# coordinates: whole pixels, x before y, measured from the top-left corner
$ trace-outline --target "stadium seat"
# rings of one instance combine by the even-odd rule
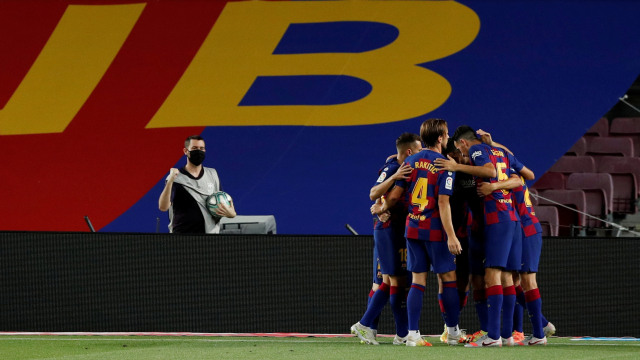
[[[534,208],[536,216],[540,222],[542,229],[542,236],[558,236],[559,226],[559,217],[557,208],[554,206],[549,206],[539,205]]]
[[[574,144],[565,154],[565,155],[572,156],[581,156],[585,155],[587,148],[587,142],[585,138],[581,137]]]
[[[611,174],[613,181],[613,211],[617,213],[633,213],[637,212],[637,202],[640,189],[640,158],[636,157],[626,157],[604,156],[597,158],[597,172],[602,173],[607,173]]]
[[[596,156],[625,156],[634,157],[634,144],[630,137],[593,137],[587,139],[586,142],[587,149],[585,155]]]
[[[603,117],[602,117],[585,133],[585,137],[596,136],[604,137],[609,136],[609,122],[607,118]]]
[[[537,179],[532,187],[538,190],[555,189],[564,189],[565,187],[566,178],[564,174],[559,172],[546,172],[538,179]]]
[[[596,172],[596,164],[594,158],[591,156],[563,156],[557,160],[557,162],[547,171],[552,172],[558,172],[566,174],[577,172]]]
[[[627,137],[631,139],[634,145],[634,152],[635,156],[640,156],[640,118],[614,118],[611,122],[610,132],[610,136],[615,137]]]
[[[574,227],[583,228],[586,224],[586,218],[585,214],[587,209],[586,198],[585,192],[581,190],[546,190],[540,192],[538,200],[539,205],[554,205],[559,204],[567,207],[557,206],[559,221],[559,236],[575,236]]]
[[[585,193],[587,214],[606,220],[610,220],[613,212],[613,179],[611,175],[607,173],[573,173],[567,179],[566,188],[573,190],[583,190]],[[586,217],[586,226],[589,228],[600,228],[607,226],[600,221],[592,218]]]

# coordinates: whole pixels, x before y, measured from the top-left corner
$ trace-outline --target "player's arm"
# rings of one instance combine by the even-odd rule
[[[438,195],[438,204],[440,215],[441,220],[444,230],[447,235],[448,239],[448,247],[450,252],[454,255],[459,255],[462,250],[461,245],[455,233],[452,222],[452,218],[450,204],[449,200],[451,196],[447,195]]]
[[[513,152],[508,149],[507,147],[499,143],[494,141],[491,136],[491,134],[481,129],[479,129],[475,132],[481,137],[482,142],[494,147],[497,147],[505,149],[506,151],[513,155]]]
[[[498,190],[510,190],[522,186],[522,180],[518,176],[514,174],[508,180],[504,180],[500,181],[494,183],[484,182],[478,185],[477,190],[478,194],[482,196],[486,196]]]
[[[166,211],[170,208],[171,204],[171,192],[174,181],[180,171],[176,168],[170,168],[170,174],[165,184],[165,186],[159,198],[158,206],[160,211]]]
[[[387,196],[386,195],[385,201],[381,206],[377,207],[374,212],[374,207],[371,208],[373,214],[379,215],[387,211],[395,205],[401,198],[404,192],[404,188],[400,186],[395,186]]]
[[[483,178],[493,178],[497,176],[497,172],[495,166],[491,163],[486,163],[481,166],[468,165],[462,164],[458,164],[455,160],[448,156],[448,159],[440,158],[435,159],[435,165],[438,170],[444,170],[458,172],[458,171],[466,173],[475,176]]]
[[[390,189],[396,180],[404,179],[402,180],[407,180],[412,170],[413,170],[409,164],[403,163],[394,174],[385,180],[381,183],[374,186],[370,189],[370,199],[373,200],[380,198],[383,195]]]
[[[535,179],[535,175],[534,172],[525,166],[519,171],[519,174],[526,180],[533,180]]]

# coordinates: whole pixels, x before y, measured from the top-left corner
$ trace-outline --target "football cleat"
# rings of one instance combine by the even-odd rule
[[[524,344],[527,345],[535,346],[536,345],[545,345],[547,344],[547,340],[546,336],[541,339],[539,338],[537,338],[532,335],[530,335],[524,340]]]
[[[514,330],[512,335],[515,343],[521,342],[524,340],[524,336],[523,332],[515,331]]]
[[[412,347],[423,346],[429,347],[433,345],[432,344],[426,341],[421,337],[419,331],[416,335],[412,336],[411,335],[411,334],[407,335],[406,340],[406,346]]]
[[[407,340],[408,336],[402,337],[400,337],[396,334],[394,337],[393,341],[393,345],[406,345]]]
[[[543,329],[545,337],[548,337],[554,335],[556,332],[556,327],[550,322],[548,322],[548,323]]]
[[[363,343],[370,345],[379,345],[375,338],[374,331],[369,327],[363,325],[359,322],[355,323],[357,324],[352,325],[351,329],[351,333],[356,335]]]
[[[444,343],[448,343],[447,342],[448,333],[446,323],[444,326],[444,330],[440,337],[440,341]]]
[[[474,342],[468,343],[463,346],[468,347],[502,347],[502,342],[501,338],[495,340],[491,338],[487,335],[483,335]]]
[[[478,331],[468,336],[467,337],[467,342],[473,342],[485,335],[487,335],[487,332],[482,330],[478,330]]]
[[[450,334],[447,334],[447,344],[449,345],[453,345],[464,344],[468,342],[466,334],[464,330],[460,330],[458,337]]]
[[[513,337],[514,336],[507,338],[502,338],[502,346],[515,346],[515,343]]]

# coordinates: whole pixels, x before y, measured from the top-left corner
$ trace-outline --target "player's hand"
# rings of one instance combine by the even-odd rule
[[[462,251],[462,248],[460,243],[456,236],[452,237],[448,237],[448,247],[450,252],[454,255],[460,255]]]
[[[477,192],[479,196],[483,197],[488,195],[495,191],[492,184],[487,182],[481,182],[477,187]]]
[[[390,213],[391,212],[387,211],[383,213],[378,215],[377,216],[380,222],[387,222],[390,218]]]
[[[232,218],[236,216],[236,212],[234,207],[233,204],[229,205],[224,204],[221,201],[215,211],[218,215],[229,218]]]
[[[450,156],[447,156],[448,159],[439,158],[435,159],[434,165],[435,165],[438,170],[456,171],[458,163]]]
[[[481,129],[479,129],[475,132],[481,137],[481,141],[486,144],[491,145],[492,145],[493,141],[492,140],[491,134]]]
[[[398,180],[403,179],[405,180],[409,178],[409,176],[413,170],[413,168],[409,165],[405,163],[403,163],[398,169],[395,174],[390,177],[394,179],[394,180]]]
[[[179,173],[179,170],[176,168],[171,168],[169,174],[169,179],[167,180],[171,181],[175,180],[175,179]]]
[[[380,203],[377,202],[373,204],[370,209],[372,215],[379,215],[383,213],[382,209],[383,205]]]

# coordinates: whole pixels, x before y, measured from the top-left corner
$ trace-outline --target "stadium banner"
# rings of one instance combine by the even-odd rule
[[[171,332],[214,333],[296,333],[347,334],[351,325],[360,319],[365,310],[372,277],[371,258],[373,240],[371,236],[217,235],[211,236],[120,233],[0,232],[0,308],[0,332]],[[635,320],[640,302],[640,285],[634,278],[640,271],[640,240],[626,238],[545,238],[538,279],[543,302],[543,314],[557,326],[559,336],[640,336],[640,324]],[[424,300],[420,328],[423,334],[441,334],[442,321],[437,300],[437,280],[430,273]],[[479,329],[471,299],[461,314],[460,326],[472,332]],[[388,306],[381,316],[379,328],[380,334],[394,334],[395,328]],[[531,328],[525,314],[524,331],[530,334]],[[621,264],[625,271],[612,271],[612,264]]]
[[[201,134],[207,142],[206,166],[217,168],[223,188],[232,196],[241,215],[275,215],[280,234],[343,234],[347,222],[360,233],[371,234],[368,191],[386,157],[395,152],[394,140],[403,132],[417,132],[422,121],[433,116],[447,119],[451,131],[463,123],[492,132],[496,140],[510,147],[527,166],[541,175],[624,94],[639,73],[640,48],[631,40],[640,38],[636,17],[640,10],[640,2],[619,0],[603,1],[261,1],[9,0],[0,2],[0,158],[4,170],[0,180],[4,200],[0,212],[0,230],[86,231],[84,216],[89,216],[98,232],[144,232],[167,231],[168,215],[158,210],[157,201],[170,167],[183,166],[182,141],[191,134]]]

